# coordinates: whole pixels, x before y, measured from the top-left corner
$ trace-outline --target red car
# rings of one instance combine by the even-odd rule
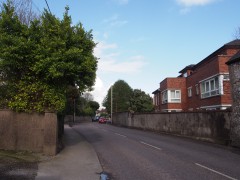
[[[104,123],[103,124],[107,122],[107,119],[103,117],[100,117],[98,122],[100,123]]]

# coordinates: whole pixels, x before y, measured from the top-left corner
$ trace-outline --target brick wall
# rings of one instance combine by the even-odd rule
[[[0,149],[11,150],[19,150],[36,152],[43,153],[47,155],[55,155],[57,151],[58,128],[57,117],[55,113],[50,113],[40,114],[36,113],[30,114],[22,113],[18,113],[8,110],[0,110]]]
[[[167,78],[163,81],[160,84],[160,90],[161,92],[167,89],[174,89],[181,90],[181,103],[171,103],[163,104],[161,105],[161,109],[179,109],[186,110],[186,78],[180,77],[176,78]]]

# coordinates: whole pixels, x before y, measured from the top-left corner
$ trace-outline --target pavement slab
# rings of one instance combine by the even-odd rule
[[[61,152],[51,159],[40,163],[38,169],[37,177],[34,179],[39,180],[95,180],[99,180],[102,169],[97,155],[95,151],[92,146],[88,143],[84,137],[79,134],[72,128],[65,124],[64,129],[65,129],[64,134],[64,148]]]

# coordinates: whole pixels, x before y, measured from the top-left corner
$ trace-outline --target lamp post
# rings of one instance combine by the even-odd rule
[[[74,105],[73,110],[74,108],[73,115],[73,122],[75,122],[75,109],[76,103],[75,105],[76,101],[75,103],[75,97],[73,101]]]
[[[111,121],[112,123],[112,118],[113,104],[113,92],[112,94],[113,90],[113,84],[111,87]]]

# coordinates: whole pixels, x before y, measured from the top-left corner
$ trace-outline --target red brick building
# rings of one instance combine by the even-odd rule
[[[220,48],[201,61],[197,64],[188,66],[181,70],[179,76],[174,78],[167,78],[160,82],[160,88],[153,92],[155,98],[153,98],[156,111],[167,112],[186,111],[209,110],[223,110],[231,107],[232,103],[228,67],[225,63],[233,56],[240,51],[240,40],[234,40],[224,45]]]

